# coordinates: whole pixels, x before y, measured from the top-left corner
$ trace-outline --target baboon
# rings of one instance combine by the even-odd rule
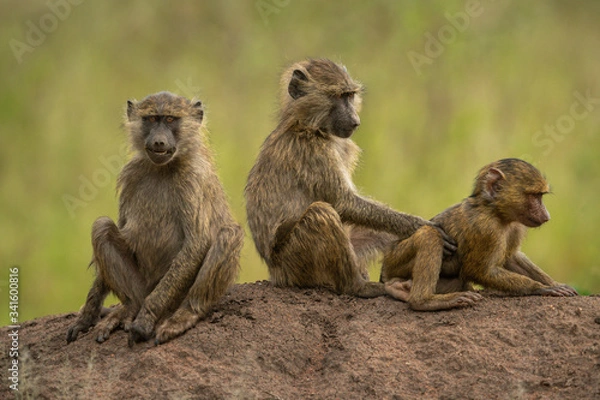
[[[95,328],[98,342],[104,342],[114,329],[121,327],[130,332],[129,344],[150,339],[154,334],[156,344],[170,340],[192,327],[207,314],[234,281],[239,269],[239,256],[243,242],[243,231],[233,218],[226,196],[213,166],[212,156],[205,142],[202,124],[204,113],[201,101],[187,99],[167,92],[161,92],[149,96],[139,102],[128,100],[125,125],[134,153],[132,159],[125,165],[118,178],[117,188],[119,192],[119,217],[116,225],[109,217],[100,217],[94,223],[92,229],[93,263],[96,269],[96,277],[77,322],[68,330],[67,342],[75,341],[80,332],[86,331],[98,321],[104,299],[111,290],[121,301]]]
[[[292,65],[282,76],[283,99],[280,120],[276,128],[266,139],[250,172],[245,190],[248,223],[258,252],[267,264],[272,282],[279,286],[312,287],[326,287],[336,292],[364,297],[382,296],[387,291],[381,282],[370,282],[367,271],[367,262],[391,242],[407,238],[425,224],[439,230],[433,223],[420,218],[395,211],[385,205],[359,195],[352,181],[352,173],[357,162],[360,148],[349,138],[360,124],[359,114],[362,86],[351,78],[345,67],[325,59],[310,59]],[[448,252],[455,249],[451,239],[446,237],[445,245]]]
[[[439,232],[427,226],[422,227],[411,237],[394,245],[384,257],[381,278],[382,282],[395,283],[390,289],[396,291],[395,297],[408,302],[412,309],[425,311],[446,309],[471,305],[482,299],[481,295],[473,291],[473,283],[511,295],[573,296],[578,294],[573,288],[556,282],[524,255],[519,249],[528,227],[539,227],[551,218],[542,201],[542,196],[549,192],[549,185],[540,172],[532,165],[519,159],[509,158],[494,162],[482,168],[478,173],[471,196],[434,217],[431,221],[437,224],[457,241],[458,249],[453,256],[443,258],[442,250],[443,242]]]

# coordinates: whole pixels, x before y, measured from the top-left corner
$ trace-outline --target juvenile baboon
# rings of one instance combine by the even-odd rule
[[[452,257],[442,257],[442,239],[439,232],[427,226],[420,229],[411,237],[394,245],[384,258],[381,280],[388,283],[398,283],[392,286],[396,297],[408,302],[413,310],[438,310],[471,305],[483,297],[472,291],[472,282],[488,288],[515,295],[575,296],[577,292],[568,286],[556,282],[525,256],[519,249],[528,227],[538,227],[549,220],[550,216],[542,201],[542,196],[549,192],[549,186],[540,172],[532,165],[524,161],[512,158],[491,163],[479,171],[471,196],[434,217],[431,221],[439,225],[457,241],[458,249]]]
[[[368,282],[367,260],[394,240],[405,239],[423,225],[435,225],[418,217],[404,214],[358,194],[351,177],[359,155],[359,147],[349,138],[360,124],[358,113],[360,107],[362,86],[351,78],[344,67],[326,59],[318,59],[295,63],[282,77],[283,96],[281,116],[278,126],[267,138],[249,175],[245,191],[248,222],[257,250],[268,266],[271,280],[278,286],[313,287],[320,286],[327,287],[336,292],[366,297],[380,296],[386,292],[381,282]],[[455,248],[448,238],[447,248],[451,253]]]
[[[111,290],[122,302],[96,326],[97,342],[103,342],[119,326],[130,332],[130,343],[149,339],[155,333],[156,343],[162,343],[176,337],[195,325],[199,319],[205,316],[236,278],[239,268],[239,255],[243,241],[243,232],[232,216],[226,196],[214,169],[211,154],[205,142],[202,125],[204,112],[201,101],[191,100],[166,92],[148,96],[140,102],[128,101],[125,124],[134,152],[133,158],[125,165],[118,178],[119,202],[119,217],[117,225],[108,217],[99,217],[92,226],[93,263],[96,268],[96,277],[79,318],[68,331],[67,342],[73,342],[80,332],[87,330],[97,322],[105,298]]]

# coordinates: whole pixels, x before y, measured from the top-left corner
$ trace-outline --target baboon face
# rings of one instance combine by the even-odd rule
[[[305,65],[305,69],[295,69],[292,74],[288,86],[288,92],[293,101],[297,102],[300,109],[304,109],[304,114],[311,124],[316,123],[316,127],[319,131],[343,138],[349,138],[360,124],[359,112],[361,85],[353,81],[344,67],[327,60],[311,60]]]
[[[544,193],[526,193],[525,196],[526,200],[525,209],[525,213],[523,214],[523,218],[519,221],[526,226],[531,227],[539,227],[544,223],[550,220],[550,215],[542,201],[542,197]]]
[[[509,222],[518,222],[528,227],[538,227],[550,220],[550,215],[543,203],[542,197],[550,191],[549,185],[541,173],[532,165],[522,160],[516,159],[504,159],[483,168],[476,182],[476,193],[481,186],[481,193],[494,204],[502,219]]]
[[[175,159],[179,149],[186,147],[186,141],[191,140],[189,130],[189,123],[201,124],[203,119],[203,110],[201,101],[192,102],[183,97],[166,92],[162,92],[149,96],[139,102],[127,101],[127,117],[130,122],[135,122],[132,126],[133,142],[137,150],[145,153],[150,161],[157,165],[164,165]],[[188,130],[184,129],[187,120]],[[196,132],[193,128],[190,132]]]
[[[542,199],[544,194],[547,194],[550,190],[548,183],[539,170],[532,165],[522,160],[514,159],[506,159],[498,162],[505,172],[506,184],[502,185],[506,187],[506,196],[514,205],[514,219],[519,222],[528,227],[538,227],[550,220],[550,215],[545,206]]]
[[[352,134],[360,124],[360,119],[354,105],[354,98],[355,94],[352,92],[346,92],[331,99],[332,107],[329,116],[320,130],[330,133],[342,138],[349,138]]]
[[[145,150],[147,155],[152,162],[158,165],[163,165],[171,161],[176,150],[176,136],[178,132],[180,123],[180,119],[170,115],[150,115],[142,117],[142,132],[145,139]]]

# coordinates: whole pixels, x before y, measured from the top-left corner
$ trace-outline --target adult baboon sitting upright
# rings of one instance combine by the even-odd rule
[[[278,286],[314,287],[319,286],[328,287],[336,292],[366,297],[374,297],[387,293],[383,283],[369,281],[367,271],[368,260],[386,247],[399,240],[407,238],[423,225],[434,225],[424,219],[395,211],[385,205],[359,195],[352,181],[352,175],[359,153],[359,147],[349,138],[360,124],[358,113],[360,107],[362,86],[350,77],[345,67],[325,59],[302,61],[291,66],[282,76],[283,98],[282,111],[278,126],[267,138],[250,173],[245,191],[248,222],[257,250],[268,266],[271,279]],[[446,249],[451,252],[456,249],[447,237]]]
[[[192,327],[207,314],[235,280],[239,267],[239,256],[243,241],[243,231],[233,218],[226,196],[213,165],[211,152],[205,142],[202,125],[204,113],[202,103],[166,92],[148,96],[140,102],[128,101],[125,126],[129,133],[134,156],[125,166],[118,177],[119,199],[119,217],[116,223],[108,217],[100,217],[94,222],[92,230],[93,263],[96,268],[96,277],[79,318],[68,330],[67,342],[75,341],[80,332],[86,331],[98,322],[103,302],[109,292],[113,292],[121,301],[96,327],[96,340],[103,343],[113,330],[121,327],[130,332],[130,344],[155,336],[155,342],[161,343],[176,337]]]

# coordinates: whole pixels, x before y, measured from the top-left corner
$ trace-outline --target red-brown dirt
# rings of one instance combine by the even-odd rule
[[[92,331],[67,346],[65,338],[68,327],[75,321],[76,314],[49,316],[22,323],[19,332],[19,394],[25,398],[44,399],[76,398],[149,399],[507,399],[600,399],[600,297],[592,296],[569,298],[530,297],[514,298],[487,297],[472,308],[430,313],[413,312],[403,303],[386,298],[361,299],[335,295],[325,290],[282,289],[265,282],[234,286],[211,316],[181,337],[161,346],[145,343],[128,348],[126,332],[118,331],[105,343],[97,344]],[[0,398],[7,399],[16,395],[9,387],[8,327],[1,327],[3,347]]]

